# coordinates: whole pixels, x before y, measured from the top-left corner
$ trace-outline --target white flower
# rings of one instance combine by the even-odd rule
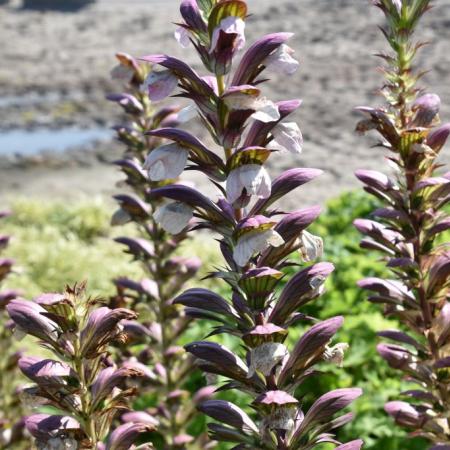
[[[269,342],[252,349],[250,355],[250,362],[249,371],[247,377],[250,378],[254,375],[256,371],[260,372],[267,377],[271,374],[272,370],[288,353],[287,349],[282,343]]]
[[[298,61],[291,56],[294,52],[290,47],[285,44],[282,44],[271,54],[267,57],[264,63],[265,67],[271,69],[276,72],[287,75],[291,75],[296,72],[300,65]]]
[[[300,247],[299,251],[304,262],[309,262],[315,260],[323,255],[323,240],[318,236],[312,234],[305,230],[301,233],[300,242]]]
[[[119,209],[115,211],[111,218],[110,222],[112,226],[119,226],[124,225],[132,220],[132,218],[124,209],[120,208]]]
[[[12,430],[11,428],[7,428],[0,431],[0,444],[5,445],[10,443],[12,435]]]
[[[268,419],[268,424],[271,429],[275,429],[292,430],[295,425],[295,421],[297,414],[296,408],[292,407],[288,407],[284,406],[276,409],[271,413]]]
[[[301,131],[298,126],[295,122],[290,122],[286,123],[281,123],[277,124],[272,131],[273,139],[269,144],[269,148],[279,150],[286,150],[292,153],[296,154],[300,154],[302,151],[303,141],[303,137]]]
[[[160,101],[164,99],[170,95],[174,90],[177,87],[178,81],[177,77],[169,70],[165,70],[161,71],[152,71],[148,76],[142,85],[141,88],[143,92],[147,93],[151,101]]]
[[[153,215],[156,222],[167,232],[174,234],[178,234],[186,227],[193,216],[193,209],[188,205],[181,202],[171,202],[163,205],[156,209]]]
[[[181,123],[185,123],[191,120],[197,116],[197,110],[195,106],[194,105],[190,105],[180,110],[177,114],[177,120]]]
[[[270,246],[277,247],[284,244],[284,240],[275,230],[270,229],[263,231],[257,231],[257,230],[245,233],[239,238],[237,244],[234,249],[233,256],[234,261],[241,267],[245,266],[251,258],[253,254],[261,252]]]
[[[248,195],[254,195],[260,198],[266,198],[270,196],[271,190],[271,182],[270,177],[266,170],[262,165],[254,164],[248,164],[233,169],[228,176],[226,186],[227,199],[230,203],[234,203],[241,195],[244,188]]]
[[[55,437],[48,440],[46,444],[38,446],[39,450],[78,450],[78,445],[77,441],[71,438],[63,438]]]
[[[210,53],[213,53],[216,49],[221,33],[229,34],[233,34],[237,35],[235,45],[234,45],[236,50],[240,50],[244,47],[245,43],[245,22],[241,18],[233,16],[229,16],[221,20],[218,26],[214,29],[211,41]]]
[[[191,44],[189,31],[184,27],[180,26],[175,30],[174,34],[175,38],[182,48],[187,48]]]
[[[402,0],[392,0],[392,2],[394,6],[397,10],[398,14],[401,14],[402,6]]]
[[[151,151],[146,158],[143,168],[148,171],[148,176],[151,181],[158,181],[177,178],[183,171],[185,167],[188,158],[189,152],[185,147],[181,146],[177,143],[173,143],[160,146]]]
[[[278,108],[276,104],[265,97],[261,97],[243,92],[235,92],[229,94],[224,97],[224,101],[227,107],[232,110],[252,110],[256,111],[251,115],[254,119],[265,123],[277,121],[281,118]]]
[[[131,82],[135,74],[135,70],[132,67],[126,66],[122,64],[118,64],[111,70],[110,75],[112,79],[117,80],[121,80],[127,82]]]
[[[344,354],[347,349],[348,351],[349,345],[346,343],[339,343],[331,347],[327,346],[323,355],[323,359],[328,362],[336,364],[340,368],[343,366]]]
[[[252,118],[261,122],[265,123],[274,122],[280,119],[280,114],[277,105],[264,97],[260,97],[255,104],[256,112],[252,114]]]

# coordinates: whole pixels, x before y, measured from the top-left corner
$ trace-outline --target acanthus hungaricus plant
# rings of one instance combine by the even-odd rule
[[[389,401],[384,408],[398,424],[412,430],[414,436],[423,436],[433,443],[431,448],[435,450],[450,449],[450,354],[448,348],[450,341],[450,254],[448,242],[442,242],[441,233],[450,228],[450,217],[444,210],[450,199],[450,172],[439,174],[441,166],[436,162],[450,132],[450,124],[439,125],[440,98],[436,95],[424,93],[416,86],[423,72],[413,66],[416,53],[424,44],[414,42],[413,34],[422,16],[431,6],[431,0],[377,0],[373,3],[384,12],[388,25],[382,30],[393,52],[382,56],[386,63],[384,69],[385,83],[381,91],[388,104],[386,108],[357,108],[367,117],[356,127],[359,132],[375,129],[381,136],[380,146],[389,152],[387,159],[391,169],[389,174],[368,170],[360,170],[355,174],[364,184],[365,190],[382,201],[384,206],[373,212],[374,220],[357,220],[355,224],[358,230],[366,236],[361,243],[361,247],[382,252],[393,279],[370,278],[360,281],[360,286],[373,292],[369,300],[385,305],[386,315],[399,319],[404,326],[401,330],[386,330],[379,334],[391,342],[379,344],[378,351],[390,366],[403,372],[404,377],[413,383],[410,390],[402,393],[402,400]]]
[[[129,364],[117,367],[108,360],[108,349],[112,342],[118,340],[125,341],[127,337],[122,322],[136,319],[135,312],[122,308],[111,309],[105,306],[99,306],[95,300],[87,297],[83,285],[77,285],[61,294],[43,294],[33,301],[18,299],[11,300],[7,306],[7,310],[15,326],[15,334],[32,336],[38,339],[42,347],[51,352],[55,358],[35,356],[22,356],[18,362],[21,372],[35,384],[23,388],[21,394],[27,406],[44,407],[56,410],[54,414],[38,412],[25,418],[25,427],[33,437],[37,450],[103,450],[150,449],[148,445],[134,446],[134,442],[142,433],[154,429],[151,425],[143,423],[126,423],[112,430],[112,425],[119,411],[127,410],[130,395],[135,395],[135,388],[129,385],[131,381],[144,375],[139,367]]]
[[[9,318],[5,310],[8,303],[12,300],[17,297],[18,293],[10,289],[0,291],[0,347],[2,350],[2,355],[0,359],[0,449],[4,449],[11,448],[12,445],[19,450],[30,445],[23,432],[23,424],[22,417],[24,412],[16,392],[18,373],[17,362],[20,356],[20,352],[14,351],[13,338]],[[0,285],[12,270],[13,262],[10,258],[0,258]],[[7,235],[0,234],[0,253],[7,248],[10,239]],[[5,211],[0,211],[0,219],[3,219],[10,214]]]
[[[108,99],[122,105],[128,122],[116,127],[117,137],[126,147],[123,158],[116,162],[126,177],[126,184],[131,192],[114,196],[120,206],[111,219],[114,226],[132,222],[136,225],[138,236],[124,236],[116,239],[136,261],[141,264],[148,278],[137,281],[125,278],[115,280],[118,293],[112,300],[114,307],[123,306],[139,313],[139,321],[128,325],[134,340],[120,347],[122,360],[130,360],[140,364],[147,375],[142,379],[141,392],[152,397],[153,406],[146,411],[124,415],[123,419],[128,421],[143,420],[157,426],[158,441],[163,448],[192,449],[203,449],[212,448],[212,443],[208,443],[206,434],[197,432],[194,437],[188,431],[199,401],[204,400],[212,394],[213,388],[205,388],[192,399],[192,394],[185,387],[193,372],[193,359],[179,344],[179,340],[189,328],[191,319],[185,315],[181,306],[173,304],[171,300],[180,293],[185,283],[195,276],[201,264],[197,257],[184,258],[175,254],[187,237],[186,230],[174,236],[166,232],[157,222],[159,208],[164,206],[161,200],[150,196],[151,190],[168,184],[166,173],[175,183],[179,162],[184,167],[185,159],[166,166],[165,154],[174,155],[178,149],[176,144],[165,142],[160,138],[143,135],[146,131],[164,126],[176,126],[182,118],[184,113],[174,106],[156,110],[152,104],[147,90],[141,87],[148,76],[154,76],[148,63],[140,62],[129,55],[117,54],[119,65],[112,70],[112,77],[124,81],[125,93],[108,95]]]
[[[215,144],[213,148],[205,145],[196,137],[180,128],[164,127],[146,132],[148,136],[167,139],[172,144],[158,148],[158,159],[149,157],[147,166],[151,180],[168,179],[181,175],[185,165],[206,175],[220,193],[217,202],[190,186],[173,184],[150,190],[151,197],[167,199],[153,215],[164,229],[175,234],[190,229],[193,217],[197,223],[196,227],[219,235],[224,267],[210,275],[226,282],[230,292],[225,298],[204,288],[190,289],[175,299],[175,303],[184,305],[188,315],[215,323],[212,334],[228,333],[236,338],[238,353],[211,341],[192,342],[186,346],[204,372],[225,377],[223,388],[242,392],[252,397],[246,411],[229,401],[208,399],[198,408],[217,422],[209,423],[211,437],[216,440],[233,443],[233,449],[312,449],[328,441],[341,450],[360,449],[362,440],[341,444],[335,437],[334,430],[352,419],[352,413],[335,416],[361,394],[361,389],[339,389],[325,394],[308,405],[311,400],[302,389],[304,380],[317,375],[315,365],[326,360],[341,365],[346,344],[331,342],[344,321],[341,316],[320,322],[299,312],[300,307],[322,295],[325,280],[334,269],[332,264],[324,262],[309,265],[287,280],[285,268],[293,263],[290,255],[299,252],[304,263],[312,262],[322,254],[322,240],[305,230],[319,214],[318,206],[287,213],[273,209],[274,203],[293,190],[319,176],[321,170],[296,168],[285,171],[272,181],[266,168],[266,160],[280,158],[283,152],[301,153],[303,138],[296,123],[284,120],[300,106],[300,100],[273,102],[263,95],[262,83],[275,72],[292,75],[299,65],[287,43],[292,33],[276,33],[265,36],[250,46],[232,70],[236,54],[245,46],[246,2],[238,0],[183,0],[180,9],[183,20],[175,34],[182,47],[193,45],[210,75],[202,76],[181,60],[160,53],[141,58],[156,67],[145,82],[151,100],[160,101],[179,88],[178,96],[189,99]],[[289,328],[302,325],[306,331],[290,350],[287,344]]]

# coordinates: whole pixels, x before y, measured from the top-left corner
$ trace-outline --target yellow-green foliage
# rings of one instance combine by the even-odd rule
[[[78,201],[74,203],[57,201],[48,202],[20,199],[13,202],[10,206],[12,214],[2,225],[2,233],[12,235],[11,244],[8,250],[8,256],[16,259],[15,272],[7,281],[8,286],[21,289],[26,297],[31,297],[43,292],[61,291],[64,286],[83,280],[88,280],[90,292],[94,295],[106,295],[113,292],[112,278],[123,275],[139,275],[139,268],[138,264],[130,264],[130,258],[123,254],[121,247],[112,242],[113,231],[109,224],[110,208],[100,199]]]
[[[145,276],[138,263],[133,262],[131,256],[124,253],[123,247],[112,240],[115,236],[137,234],[133,225],[116,228],[111,227],[109,221],[115,205],[99,198],[80,200],[73,202],[49,201],[45,202],[21,198],[13,201],[9,207],[12,211],[12,215],[2,222],[1,232],[12,236],[11,243],[6,256],[16,259],[15,272],[7,281],[7,286],[21,289],[25,297],[29,298],[43,292],[61,291],[66,284],[87,280],[89,291],[92,295],[106,296],[113,293],[114,289],[111,280],[118,276],[140,277]],[[203,236],[180,247],[180,254],[188,256],[197,256],[206,261],[217,258],[218,249],[213,240]],[[201,275],[207,275],[205,269]]]

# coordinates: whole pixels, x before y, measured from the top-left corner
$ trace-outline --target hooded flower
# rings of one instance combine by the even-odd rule
[[[303,137],[301,132],[298,126],[295,122],[291,122],[287,123],[279,123],[272,131],[273,139],[268,146],[273,149],[280,150],[286,150],[294,154],[299,154],[302,152],[303,142]]]
[[[175,38],[182,48],[188,48],[191,42],[190,39],[190,33],[185,27],[181,26],[175,30],[174,35]]]
[[[270,246],[276,247],[281,246],[284,242],[283,238],[274,230],[272,228],[275,223],[263,216],[256,216],[244,220],[238,227],[238,236],[236,245],[234,249],[233,256],[234,261],[241,267],[245,266],[253,255],[264,250]]]
[[[160,71],[152,71],[145,80],[142,86],[142,90],[147,93],[151,101],[155,102],[160,101],[164,99],[170,95],[175,89],[177,87],[178,81],[177,77],[169,70],[164,70]]]
[[[266,67],[271,69],[276,72],[286,75],[291,75],[296,72],[299,67],[299,62],[295,59],[292,56],[294,52],[292,48],[285,44],[281,44],[274,52],[267,57],[264,63]]]
[[[242,194],[243,190],[245,189],[247,195],[254,195],[260,198],[266,198],[270,196],[271,190],[271,182],[270,177],[266,170],[262,165],[256,164],[248,164],[237,167],[230,172],[227,179],[226,186],[227,199],[230,203],[234,203]]]
[[[426,94],[416,99],[416,100],[412,106],[412,110],[416,113],[416,115],[412,123],[413,126],[418,127],[426,127],[430,126],[438,114],[441,106],[441,101],[438,95],[434,94]]]
[[[158,181],[177,178],[184,170],[188,157],[189,153],[188,149],[175,143],[160,146],[150,152],[147,157],[144,164],[144,169],[148,170],[148,176],[151,181]]]
[[[321,257],[323,253],[323,240],[318,236],[312,234],[305,230],[301,233],[300,242],[300,247],[299,251],[304,262],[310,262],[317,259]]]
[[[154,219],[166,232],[173,234],[178,234],[186,227],[193,216],[193,211],[191,207],[183,202],[168,202],[158,208],[157,208],[153,215]]]
[[[229,109],[234,111],[245,110],[252,110],[255,112],[250,116],[254,119],[264,123],[275,122],[281,118],[278,106],[275,103],[260,95],[261,91],[253,86],[249,85],[242,86],[236,86],[229,88],[222,98]]]
[[[248,375],[250,379],[257,371],[262,373],[265,377],[271,374],[273,368],[288,355],[287,349],[283,344],[275,342],[267,342],[251,350],[250,357],[250,363]]]
[[[223,19],[215,29],[214,29],[211,40],[210,53],[220,50],[222,46],[226,43],[228,47],[230,42],[228,38],[232,37],[232,50],[237,51],[242,49],[245,44],[245,23],[240,17],[230,16]],[[224,35],[230,35],[228,36],[222,36]]]

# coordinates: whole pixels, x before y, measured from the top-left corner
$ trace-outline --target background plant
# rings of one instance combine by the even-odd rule
[[[13,445],[18,449],[25,448],[27,444],[27,440],[24,435],[22,417],[24,412],[16,390],[18,387],[17,378],[18,374],[17,365],[18,358],[20,357],[20,352],[14,350],[13,340],[11,328],[8,317],[5,311],[7,304],[17,296],[18,292],[11,289],[0,290],[0,345],[3,350],[0,360],[0,449],[6,449]],[[9,258],[0,258],[0,284],[8,276],[13,269],[13,260]],[[7,248],[10,239],[9,236],[0,234],[0,253]],[[5,211],[0,211],[0,221],[10,214]]]
[[[142,88],[145,78],[153,76],[148,64],[137,61],[129,55],[118,54],[119,65],[112,71],[112,76],[125,82],[125,93],[108,95],[109,100],[116,102],[123,107],[127,120],[125,124],[116,127],[117,137],[125,146],[123,158],[116,162],[126,177],[126,183],[132,194],[126,193],[114,196],[120,207],[112,217],[113,226],[133,222],[138,232],[134,235],[117,237],[116,241],[126,247],[126,251],[142,266],[146,278],[136,281],[126,277],[120,277],[115,280],[118,294],[111,299],[114,306],[125,306],[139,313],[140,328],[133,327],[134,336],[133,347],[128,343],[121,347],[120,359],[134,359],[144,366],[147,374],[146,381],[142,386],[140,404],[147,398],[153,407],[139,414],[124,416],[125,420],[142,419],[158,424],[158,436],[154,437],[158,448],[200,449],[211,448],[212,443],[206,443],[202,428],[192,427],[196,404],[210,395],[212,389],[204,388],[193,400],[191,394],[186,388],[193,375],[192,359],[179,344],[181,338],[188,330],[191,320],[184,315],[181,307],[171,302],[190,278],[194,277],[200,266],[200,260],[195,257],[186,258],[176,254],[188,235],[180,232],[175,238],[158,225],[155,212],[161,202],[151,197],[152,190],[167,184],[166,180],[158,176],[155,166],[150,171],[154,180],[150,182],[145,169],[151,160],[157,161],[161,153],[161,148],[171,148],[171,144],[163,145],[162,139],[143,135],[147,130],[179,123],[178,107],[171,107],[155,110],[147,92]]]
[[[129,337],[123,330],[123,321],[136,319],[136,315],[132,311],[122,308],[111,309],[104,306],[98,306],[98,301],[86,296],[84,285],[77,285],[72,288],[67,288],[63,294],[44,294],[32,301],[12,299],[7,306],[7,310],[14,324],[16,334],[27,334],[37,338],[42,346],[53,354],[56,359],[23,355],[18,362],[21,372],[35,384],[22,389],[21,393],[28,405],[47,408],[48,413],[40,412],[25,418],[26,429],[34,437],[36,449],[98,449],[113,450],[137,448],[149,449],[149,445],[133,446],[134,442],[140,434],[154,428],[144,423],[123,424],[112,431],[112,424],[119,411],[126,409],[128,405],[128,398],[136,392],[126,384],[130,378],[145,376],[140,368],[129,364],[118,367],[107,361],[109,345],[116,340],[124,341]],[[107,444],[102,443],[109,434]]]
[[[152,72],[145,82],[151,99],[162,100],[179,85],[182,96],[193,100],[197,111],[218,149],[213,151],[188,132],[172,127],[149,131],[148,136],[167,138],[173,142],[170,148],[159,148],[160,158],[147,160],[151,180],[154,172],[166,179],[180,175],[189,160],[190,168],[203,172],[218,189],[219,200],[215,202],[192,187],[174,184],[152,190],[151,196],[169,199],[154,214],[161,226],[176,235],[188,226],[193,216],[198,220],[197,228],[205,228],[219,234],[223,260],[220,269],[210,275],[228,283],[226,299],[204,288],[190,289],[176,299],[176,303],[183,304],[188,315],[217,323],[211,334],[228,334],[235,337],[240,347],[238,354],[212,341],[193,342],[185,348],[197,358],[197,364],[207,373],[225,377],[222,388],[244,393],[255,412],[255,421],[242,409],[227,400],[208,400],[198,408],[220,423],[209,423],[211,435],[216,440],[235,443],[234,449],[255,448],[273,449],[314,448],[327,441],[346,449],[362,447],[360,440],[341,445],[330,431],[351,420],[351,413],[333,420],[334,415],[361,394],[360,389],[339,389],[320,396],[304,414],[303,381],[316,373],[312,366],[324,360],[341,364],[346,344],[328,345],[344,319],[337,317],[321,322],[298,312],[300,307],[321,295],[325,279],[334,270],[330,263],[313,264],[295,274],[280,293],[276,286],[285,275],[282,270],[291,265],[290,254],[299,250],[305,263],[321,256],[322,240],[304,230],[320,214],[317,206],[287,214],[269,208],[287,193],[320,175],[317,169],[290,169],[271,182],[264,165],[268,158],[279,150],[301,153],[302,139],[298,125],[281,121],[299,107],[301,102],[297,100],[274,103],[263,96],[259,85],[265,80],[259,76],[267,67],[291,75],[299,66],[286,42],[292,36],[288,33],[277,33],[263,37],[247,50],[234,72],[230,75],[235,53],[245,45],[246,2],[233,0],[199,2],[188,0],[181,2],[182,21],[175,34],[182,47],[194,45],[205,67],[213,76],[201,77],[182,61],[165,55],[144,56],[144,61],[162,66],[164,70]],[[290,352],[284,344],[290,327],[299,322],[303,325],[312,322]]]
[[[367,117],[356,127],[361,133],[375,128],[381,136],[380,146],[389,151],[388,161],[393,171],[388,175],[374,171],[359,171],[355,174],[365,185],[365,190],[382,201],[384,206],[373,211],[374,220],[356,220],[355,227],[366,236],[360,245],[365,248],[381,251],[393,279],[371,277],[360,281],[360,287],[373,291],[371,302],[385,304],[385,314],[399,319],[403,325],[402,329],[389,329],[378,334],[394,342],[378,345],[378,351],[391,367],[402,371],[405,378],[414,384],[401,394],[408,402],[396,400],[386,404],[385,409],[399,424],[413,430],[413,436],[423,436],[431,442],[433,449],[450,449],[449,392],[449,360],[448,348],[450,325],[449,317],[450,259],[448,241],[442,240],[442,233],[450,227],[450,218],[444,209],[449,200],[450,186],[450,174],[437,175],[441,166],[436,161],[450,131],[449,123],[438,127],[440,100],[436,94],[424,94],[416,85],[423,74],[413,66],[416,55],[423,43],[413,41],[413,35],[423,14],[430,9],[431,0],[378,0],[373,3],[382,10],[388,22],[383,32],[393,52],[380,55],[386,63],[384,69],[385,83],[381,91],[387,102],[387,108],[358,108]]]

